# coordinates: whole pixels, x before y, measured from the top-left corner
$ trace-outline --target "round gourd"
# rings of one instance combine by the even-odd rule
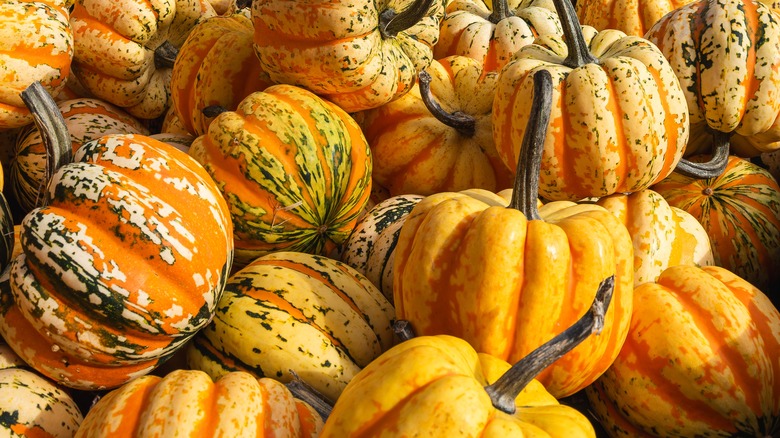
[[[204,370],[215,379],[228,372],[238,370],[250,372],[258,377],[269,377],[286,382],[293,379],[293,373],[330,400],[336,400],[343,389],[356,373],[393,344],[393,333],[391,324],[394,314],[392,305],[366,278],[347,265],[329,258],[297,252],[276,252],[257,259],[231,276],[211,322],[195,338],[188,348],[188,363],[191,368]]]
[[[202,371],[190,370],[176,370],[163,377],[149,375],[133,380],[102,397],[90,410],[75,436],[86,438],[105,438],[123,436],[139,438],[193,436],[234,438],[277,437],[288,437],[292,438],[317,437],[324,421],[310,405],[294,397],[286,387],[277,381],[267,378],[258,379],[247,373],[237,372],[229,373],[215,381]]]
[[[591,26],[600,31],[607,29],[616,29],[633,36],[644,37],[648,30],[665,15],[692,1],[689,0],[577,0],[575,6],[578,17],[581,24]]]

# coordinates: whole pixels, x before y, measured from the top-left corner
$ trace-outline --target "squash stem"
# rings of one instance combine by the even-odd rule
[[[326,399],[327,398],[314,388],[302,380],[294,371],[290,370],[293,375],[293,379],[285,385],[290,392],[297,398],[309,404],[321,417],[323,421],[326,421],[332,410],[333,403]]]
[[[537,70],[533,77],[534,90],[529,119],[524,134],[516,171],[512,195],[508,208],[520,210],[528,220],[541,220],[537,205],[542,155],[552,107],[552,77],[548,70]]]
[[[399,340],[404,341],[414,338],[416,334],[413,329],[410,322],[407,320],[397,320],[393,322],[392,328],[395,334]]]
[[[433,97],[430,86],[432,78],[430,74],[423,69],[418,75],[418,81],[421,97],[426,107],[437,120],[459,132],[462,136],[471,137],[475,134],[476,119],[468,114],[458,111],[451,113],[445,111]]]
[[[34,122],[39,131],[46,150],[46,157],[44,175],[41,189],[45,188],[56,171],[63,165],[72,161],[73,148],[66,122],[57,104],[52,97],[37,80],[19,94],[32,115]],[[47,196],[41,196],[40,190],[34,207],[42,207],[48,204]]]
[[[570,0],[553,0],[554,5],[562,26],[564,40],[568,50],[567,56],[563,62],[564,65],[573,69],[589,63],[598,63],[598,59],[590,52],[585,42],[580,23],[578,19],[573,5]]]
[[[173,68],[175,60],[178,54],[178,50],[173,44],[168,41],[165,41],[159,46],[155,49],[154,54],[154,64],[157,69],[168,68]]]
[[[386,9],[380,13],[379,20],[379,30],[383,38],[394,38],[397,34],[410,28],[419,22],[428,12],[433,3],[433,0],[415,0],[410,7],[399,13],[391,8]]]
[[[494,383],[485,387],[490,397],[494,407],[510,415],[515,413],[516,409],[515,400],[522,390],[542,371],[561,357],[573,349],[592,334],[599,334],[603,328],[605,315],[610,303],[614,288],[614,276],[610,276],[600,283],[594,300],[589,310],[576,322],[570,327],[533,351],[515,364]]]
[[[210,118],[216,117],[220,114],[229,110],[223,106],[219,105],[210,105],[205,107],[201,110],[202,114]]]
[[[494,24],[497,24],[501,21],[509,17],[514,16],[512,12],[509,8],[507,0],[493,0],[492,5],[492,12],[487,18],[488,21]]]
[[[729,133],[712,130],[712,134],[714,143],[712,154],[709,161],[701,163],[692,161],[685,159],[681,159],[675,167],[675,172],[692,178],[703,179],[715,178],[721,175],[727,167],[730,149]]]

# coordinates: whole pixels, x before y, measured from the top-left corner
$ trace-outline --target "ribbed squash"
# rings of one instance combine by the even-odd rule
[[[644,37],[648,30],[666,14],[691,2],[691,0],[577,0],[575,6],[578,17],[581,24],[591,26],[600,31],[607,29],[616,29],[633,36]]]
[[[101,398],[89,412],[75,436],[86,438],[104,438],[131,437],[140,438],[194,436],[232,438],[279,437],[316,437],[321,429],[323,421],[312,407],[293,396],[283,384],[268,378],[258,379],[247,373],[239,372],[229,373],[214,382],[205,372],[191,370],[178,370],[163,376],[143,376],[116,389]]]
[[[682,264],[698,266],[712,265],[714,261],[709,237],[706,231],[696,218],[686,211],[670,205],[661,195],[649,188],[630,194],[615,194],[599,199],[596,203],[614,214],[626,227],[631,236],[634,250],[634,283],[635,287],[647,282],[653,282],[668,267]]]
[[[677,9],[660,20],[648,31],[646,37],[657,45],[672,66],[684,92],[690,114],[691,134],[686,156],[710,152],[710,139],[705,128],[732,134],[731,153],[747,158],[780,147],[780,33],[780,16],[758,0],[698,0]]]
[[[61,113],[70,139],[73,153],[85,142],[110,134],[149,134],[148,130],[140,121],[119,108],[100,99],[90,98],[81,98],[61,101],[56,104]],[[25,213],[38,206],[46,189],[46,146],[39,127],[34,123],[23,128],[17,136],[15,144],[15,153],[10,165],[10,181],[16,200]]]
[[[380,106],[408,92],[414,83],[418,72],[429,65],[433,57],[433,46],[437,43],[440,22],[444,14],[444,0],[363,0],[355,1],[335,0],[301,3],[278,0],[258,0],[252,2],[252,16],[254,24],[254,47],[262,65],[274,82],[301,86],[337,104],[350,113]]]
[[[328,255],[344,242],[354,227],[370,195],[372,168],[371,151],[361,130],[354,120],[339,107],[299,87],[281,84],[248,95],[235,110],[223,112],[212,121],[206,134],[194,140],[188,153],[204,166],[219,187],[230,208],[234,230],[237,266],[243,266],[255,258],[274,251],[297,251]]]
[[[639,191],[659,181],[672,172],[681,158],[688,139],[688,110],[683,92],[671,66],[657,47],[649,41],[611,29],[599,32],[588,26],[580,27],[569,0],[555,0],[565,36],[544,36],[519,51],[501,72],[493,109],[494,140],[501,159],[512,169],[517,163],[520,144],[529,118],[533,72],[547,69],[554,78],[553,109],[542,162],[540,197],[551,200],[573,200]]]
[[[547,0],[493,0],[489,6],[484,0],[453,0],[446,3],[445,16],[440,25],[439,41],[434,47],[434,58],[439,59],[454,55],[463,55],[480,61],[484,72],[498,72],[521,47],[532,43],[538,35],[555,34],[562,34],[560,22],[554,9]]]
[[[49,184],[44,207],[34,209],[22,221],[20,233],[22,253],[11,263],[10,280],[12,295],[0,318],[0,332],[14,351],[39,372],[69,387],[86,389],[114,387],[150,371],[210,321],[231,268],[233,248],[229,212],[213,180],[193,159],[171,146],[142,135],[109,135],[83,144],[71,163],[59,168]]]
[[[194,27],[181,47],[174,63],[171,81],[172,104],[186,131],[195,136],[205,134],[213,117],[203,113],[204,109],[215,104],[229,110],[235,110],[239,103],[250,93],[262,90],[273,84],[261,67],[252,45],[254,31],[251,19],[241,14],[233,14],[228,16],[216,16],[205,19]]]
[[[369,210],[356,225],[343,247],[340,259],[364,275],[392,302],[393,298],[393,270],[395,250],[402,226],[412,209],[424,197],[419,195],[398,195],[381,201]]]
[[[706,179],[691,178],[675,172],[653,187],[671,205],[686,211],[695,217],[703,226],[710,238],[715,265],[723,267],[733,272],[776,299],[780,299],[780,256],[780,186],[768,172],[744,159],[730,155],[726,169],[719,177]],[[691,157],[692,160],[705,161],[704,157]]]
[[[247,371],[259,377],[269,377],[286,382],[293,379],[293,373],[330,400],[336,400],[343,389],[356,373],[393,344],[393,333],[391,324],[394,314],[392,305],[371,282],[348,265],[325,257],[296,252],[276,252],[259,258],[230,277],[212,322],[203,329],[188,347],[188,363],[191,368],[204,370],[215,379],[231,371]]]
[[[33,119],[28,109],[20,97],[20,93],[34,82],[40,82],[44,89],[52,95],[56,95],[64,88],[71,69],[74,52],[74,36],[68,21],[68,8],[72,1],[28,1],[8,0],[0,3],[0,84],[0,130],[19,127],[32,123]]]
[[[364,111],[361,126],[372,151],[374,162],[373,178],[380,185],[388,189],[392,196],[407,194],[427,195],[444,191],[455,191],[477,188],[494,191],[510,188],[513,172],[499,157],[492,136],[492,112],[498,73],[485,73],[479,61],[463,56],[452,56],[431,63],[411,90],[402,97],[375,109]]]
[[[771,437],[780,434],[780,386],[778,382],[780,347],[780,314],[763,293],[730,271],[717,267],[681,266],[667,268],[655,283],[647,283],[635,289],[633,315],[628,338],[615,362],[599,380],[586,390],[593,412],[612,437],[657,437],[732,436]]]
[[[134,116],[145,119],[151,119],[164,115],[170,104],[170,85],[173,63],[177,53],[193,26],[201,20],[216,15],[208,0],[160,0],[153,3],[142,0],[77,0],[70,17],[75,40],[74,72],[85,89],[96,97],[123,108]]]
[[[576,321],[590,305],[600,281],[609,276],[615,275],[615,289],[613,303],[606,315],[604,330],[600,336],[588,339],[539,375],[539,379],[556,398],[571,395],[594,381],[611,364],[627,334],[630,319],[633,284],[633,250],[630,236],[624,225],[603,207],[566,201],[551,202],[538,209],[536,190],[546,122],[543,118],[550,113],[552,81],[548,72],[543,70],[537,74],[547,87],[537,83],[533,114],[523,149],[524,153],[509,208],[504,198],[471,192],[445,192],[429,196],[419,202],[406,219],[398,239],[394,264],[394,301],[397,319],[409,320],[415,332],[421,335],[449,334],[467,340],[477,350],[511,362],[517,361]]]

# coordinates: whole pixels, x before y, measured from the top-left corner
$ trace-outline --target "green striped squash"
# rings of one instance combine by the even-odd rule
[[[243,266],[255,258],[276,251],[298,251],[329,256],[348,238],[369,197],[371,188],[372,160],[367,141],[354,119],[339,107],[301,88],[290,85],[276,85],[246,96],[235,111],[225,111],[212,120],[207,133],[193,140],[189,153],[204,166],[219,186],[230,207],[234,229],[237,266]]]
[[[297,252],[276,252],[257,259],[230,277],[211,323],[198,333],[186,349],[190,368],[206,371],[214,380],[231,371],[247,371],[258,377],[269,377],[285,382],[293,380],[293,371],[305,382],[331,400],[336,400],[346,385],[357,372],[392,345],[393,335],[391,324],[394,314],[393,306],[372,283],[348,265],[326,257]]]
[[[780,288],[780,221],[780,187],[768,171],[746,160],[732,155],[729,159],[726,169],[719,177],[707,179],[695,179],[675,172],[651,188],[664,197],[670,205],[686,211],[698,219],[710,237],[715,265],[723,267],[733,272],[771,296],[780,297],[769,290]],[[691,161],[704,161],[704,156],[694,156]]]
[[[341,261],[349,265],[365,276],[392,302],[393,298],[393,260],[395,252],[395,248],[401,228],[407,216],[423,196],[410,194],[391,197],[380,202],[370,209],[361,219],[344,245],[341,255]]]

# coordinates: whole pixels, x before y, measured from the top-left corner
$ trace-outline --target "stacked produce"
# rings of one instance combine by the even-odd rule
[[[616,0],[323,0],[316,2],[241,0],[10,0],[0,5],[0,311],[0,435],[36,437],[268,436],[617,437],[780,436],[780,4],[750,0],[623,2]]]

